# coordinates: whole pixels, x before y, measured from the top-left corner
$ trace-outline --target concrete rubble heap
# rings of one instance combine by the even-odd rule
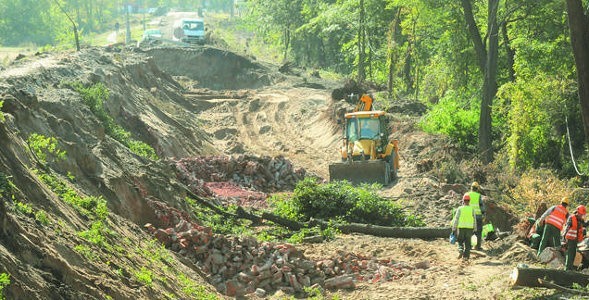
[[[379,260],[351,253],[341,252],[333,257],[317,261],[306,259],[302,253],[290,244],[279,244],[267,242],[258,242],[255,238],[249,237],[240,238],[212,233],[211,228],[191,222],[185,214],[158,201],[151,201],[150,205],[155,211],[160,223],[164,226],[174,225],[166,228],[157,228],[151,224],[144,225],[147,231],[168,248],[175,251],[195,264],[206,276],[208,281],[220,292],[228,296],[238,296],[253,293],[259,296],[264,296],[271,292],[279,290],[289,294],[301,293],[307,287],[335,289],[354,288],[357,281],[376,282],[397,279],[407,275],[417,268],[429,268],[429,262],[422,262],[413,266],[388,260]]]

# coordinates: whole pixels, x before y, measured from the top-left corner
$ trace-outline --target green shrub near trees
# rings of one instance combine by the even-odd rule
[[[378,185],[365,185],[356,187],[345,181],[337,181],[324,184],[318,183],[314,178],[306,178],[298,183],[291,197],[275,196],[270,200],[276,214],[289,219],[305,222],[312,218],[326,220],[334,220],[388,226],[424,226],[424,222],[417,216],[407,214],[400,205],[394,203],[390,200],[383,198],[376,193]]]

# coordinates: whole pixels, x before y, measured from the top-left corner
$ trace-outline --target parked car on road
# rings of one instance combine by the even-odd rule
[[[144,31],[142,38],[144,40],[148,40],[152,38],[162,38],[162,34],[163,35],[160,29],[148,29]]]

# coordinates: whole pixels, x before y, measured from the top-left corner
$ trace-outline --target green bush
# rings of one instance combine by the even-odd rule
[[[158,157],[155,151],[152,147],[145,143],[140,141],[132,140],[131,139],[128,146],[131,151],[139,156],[151,159],[152,160],[156,160],[159,158]]]
[[[338,181],[325,184],[318,184],[314,178],[306,178],[298,183],[291,198],[287,199],[283,197],[273,197],[270,201],[276,215],[298,221],[307,221],[312,218],[327,220],[341,220],[347,222],[354,222],[386,226],[423,226],[424,224],[419,217],[412,217],[405,214],[400,206],[393,203],[386,199],[379,196],[376,192],[378,185],[364,185],[356,187],[345,181]]]
[[[134,274],[138,282],[145,284],[143,285],[151,286],[153,281],[153,272],[144,267],[142,267],[141,270],[138,271]]]
[[[48,224],[49,226],[50,221],[46,212],[39,210],[35,212],[35,220],[36,220],[43,225],[47,226]]]
[[[31,206],[25,203],[24,203],[17,201],[15,206],[17,211],[23,214],[28,216],[33,214],[33,210]]]
[[[30,148],[37,157],[41,163],[47,163],[48,154],[52,156],[57,160],[64,160],[66,155],[66,151],[60,150],[57,144],[57,139],[53,137],[46,137],[37,133],[33,133],[28,137],[27,142]]]
[[[419,125],[425,132],[432,133],[445,134],[463,150],[472,150],[476,149],[478,138],[479,112],[477,108],[470,108],[460,96],[450,91],[443,99],[428,112]]]
[[[90,229],[78,233],[77,235],[91,243],[101,247],[111,248],[107,241],[106,237],[109,231],[104,224],[100,221],[96,221],[92,223],[92,224]]]

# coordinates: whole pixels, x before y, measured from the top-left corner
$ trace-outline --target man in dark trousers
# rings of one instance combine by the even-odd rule
[[[540,255],[544,249],[548,246],[553,247],[560,247],[560,233],[567,219],[569,214],[567,209],[569,202],[568,197],[563,197],[559,205],[555,205],[551,207],[540,217],[539,222],[540,225],[544,225],[544,230],[542,235],[542,239],[539,246],[538,250],[537,255]]]
[[[466,193],[463,197],[463,205],[456,210],[452,223],[452,229],[454,234],[457,238],[459,254],[459,259],[461,258],[465,261],[469,260],[471,247],[471,240],[473,233],[478,231],[474,208],[470,204],[470,196]]]
[[[573,264],[576,256],[577,250],[577,243],[583,241],[584,238],[583,231],[584,218],[586,214],[586,207],[583,205],[579,205],[572,215],[568,217],[563,234],[566,241],[566,247],[567,245],[565,268],[566,271],[573,269]]]

